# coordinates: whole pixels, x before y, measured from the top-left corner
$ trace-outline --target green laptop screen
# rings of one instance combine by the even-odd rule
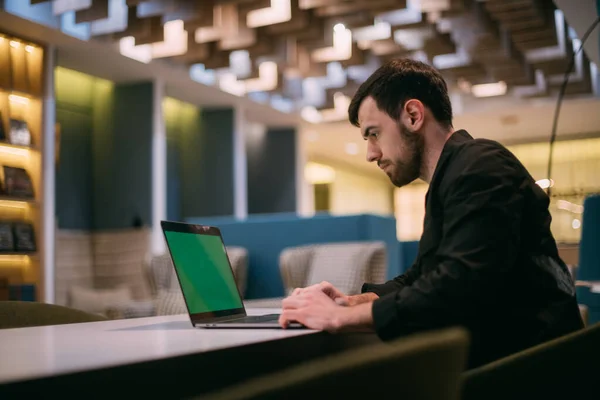
[[[228,260],[221,238],[218,236],[202,234],[164,231],[180,281],[185,299],[191,314],[203,313],[242,308],[243,306]]]

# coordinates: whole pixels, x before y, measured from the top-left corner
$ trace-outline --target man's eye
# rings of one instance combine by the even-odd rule
[[[379,134],[376,132],[372,132],[371,134],[370,132],[370,136],[374,138],[377,138]]]

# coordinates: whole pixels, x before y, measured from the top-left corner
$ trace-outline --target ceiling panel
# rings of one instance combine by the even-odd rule
[[[123,7],[127,12],[127,24],[104,24],[98,39],[127,42],[120,50],[126,55],[147,60],[157,58],[188,67],[198,64],[216,76],[214,84],[223,90],[240,95],[258,91],[274,97],[286,99],[311,122],[324,121],[323,112],[327,112],[330,120],[347,118],[341,106],[337,115],[335,104],[345,104],[360,82],[381,63],[397,57],[410,57],[434,66],[442,71],[451,89],[463,96],[485,95],[485,91],[473,89],[482,84],[499,84],[504,89],[492,95],[539,98],[556,95],[559,80],[573,52],[573,39],[562,13],[557,11],[552,0],[253,0],[80,0],[67,3],[63,0],[50,0],[57,12],[74,12],[76,23],[97,23],[123,17]],[[568,93],[588,94],[592,92],[589,59],[580,53]],[[332,85],[327,66],[332,63],[340,64],[339,73],[345,76]],[[298,80],[316,79],[319,84],[298,84]],[[107,26],[115,26],[107,33]]]

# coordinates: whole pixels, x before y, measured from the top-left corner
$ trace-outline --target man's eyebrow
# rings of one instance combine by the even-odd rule
[[[372,130],[376,127],[372,126],[367,126],[363,134],[363,138],[367,138],[369,135],[371,130]]]

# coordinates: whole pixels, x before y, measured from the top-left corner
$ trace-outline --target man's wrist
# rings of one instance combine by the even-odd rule
[[[355,331],[372,331],[373,327],[372,302],[364,302],[353,307],[341,307],[334,322],[335,330],[340,331],[348,330]]]
[[[349,296],[348,302],[350,306],[354,306],[365,303],[370,302],[372,302],[378,299],[380,297],[376,294],[371,292],[366,292],[368,293],[358,294],[360,295]]]

